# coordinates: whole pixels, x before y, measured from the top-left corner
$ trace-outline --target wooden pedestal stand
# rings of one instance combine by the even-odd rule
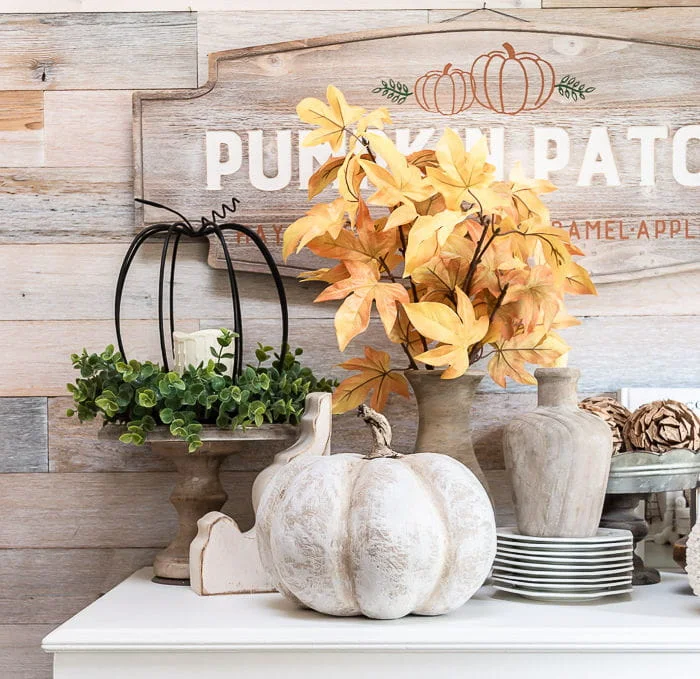
[[[258,451],[268,457],[270,452],[282,451],[297,439],[299,430],[296,426],[277,424],[233,431],[221,430],[213,426],[205,426],[201,434],[203,445],[196,453],[188,454],[186,442],[172,436],[167,427],[159,427],[148,436],[147,443],[151,445],[153,452],[173,461],[178,473],[178,480],[170,499],[178,514],[179,524],[177,535],[165,549],[157,554],[154,563],[154,581],[163,584],[190,585],[189,554],[190,544],[197,534],[197,521],[208,512],[221,510],[228,498],[220,482],[219,471],[224,460],[230,455]],[[111,439],[124,428],[108,426],[112,431],[100,436]]]

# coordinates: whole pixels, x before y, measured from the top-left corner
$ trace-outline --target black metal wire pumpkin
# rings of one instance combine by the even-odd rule
[[[280,357],[288,351],[288,310],[285,292],[281,276],[270,251],[257,233],[246,226],[233,222],[218,223],[229,213],[235,213],[239,201],[233,197],[231,205],[223,204],[220,212],[213,210],[210,217],[200,217],[201,226],[195,227],[184,215],[169,207],[149,200],[135,199],[139,203],[165,210],[177,216],[180,220],[172,223],[158,223],[144,228],[132,241],[123,260],[117,282],[115,298],[115,327],[119,351],[125,356],[121,331],[121,307],[123,290],[129,270],[141,246],[150,239],[164,235],[160,264],[158,288],[158,317],[160,346],[164,370],[169,370],[166,345],[164,311],[164,295],[166,272],[170,255],[169,296],[169,320],[171,344],[173,349],[174,315],[174,287],[178,246],[183,236],[193,239],[200,239],[215,235],[223,250],[230,287],[233,309],[234,351],[232,378],[240,376],[242,369],[244,332],[239,291],[235,272],[227,243],[224,236],[225,231],[232,231],[246,235],[257,247],[263,256],[275,283],[280,304],[282,331]]]

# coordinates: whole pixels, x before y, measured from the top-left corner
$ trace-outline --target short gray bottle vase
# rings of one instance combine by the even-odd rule
[[[535,373],[538,384],[538,406],[535,411],[514,417],[504,429],[504,450],[506,466],[511,476],[518,530],[523,535],[546,537],[590,537],[596,534],[602,513],[612,452],[612,436],[608,425],[597,415],[578,409],[576,387],[581,372],[574,368],[538,368]]]

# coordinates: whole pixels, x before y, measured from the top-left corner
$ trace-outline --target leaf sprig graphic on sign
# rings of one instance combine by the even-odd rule
[[[402,104],[414,93],[410,91],[408,86],[400,81],[389,78],[385,80],[381,79],[381,85],[373,89],[371,93],[380,94],[385,97],[390,101],[397,104]]]
[[[304,274],[302,278],[327,284],[315,301],[336,300],[335,330],[341,352],[368,329],[375,309],[389,342],[404,353],[404,365],[395,365],[389,353],[372,347],[364,348],[364,356],[345,361],[340,367],[356,373],[341,382],[334,395],[334,413],[346,412],[371,396],[373,409],[382,409],[390,393],[409,396],[403,370],[444,368],[442,379],[458,378],[478,359],[490,359],[487,367],[493,379],[503,386],[508,378],[525,384],[534,381],[527,364],[555,366],[570,350],[556,332],[577,322],[565,312],[564,294],[596,294],[586,270],[572,259],[581,253],[571,242],[567,231],[553,227],[541,196],[555,189],[548,181],[530,179],[516,166],[506,181],[497,181],[484,138],[468,149],[459,133],[447,128],[435,147],[403,155],[390,136],[379,132],[392,121],[385,107],[370,112],[348,105],[337,88],[328,87],[328,104],[308,98],[300,109],[301,118],[318,126],[304,140],[308,145],[330,144],[337,153],[348,141],[345,155],[332,157],[311,177],[309,195],[313,197],[337,183],[335,200],[315,205],[283,234],[285,258],[305,247],[319,257],[335,260],[335,265]]]
[[[565,75],[556,86],[558,93],[568,99],[575,101],[587,99],[585,95],[593,92],[596,88],[591,86],[587,86],[579,81],[574,75]]]

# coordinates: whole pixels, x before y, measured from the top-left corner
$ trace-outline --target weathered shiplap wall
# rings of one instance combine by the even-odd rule
[[[359,29],[445,20],[459,11],[396,11],[242,12],[188,12],[40,15],[0,15],[0,477],[0,677],[36,679],[50,677],[49,660],[37,646],[42,636],[137,568],[148,563],[173,532],[175,520],[167,499],[175,477],[171,466],[147,451],[96,439],[97,428],[66,419],[65,383],[73,377],[67,356],[83,346],[97,350],[112,340],[112,296],[117,271],[132,229],[131,92],[135,89],[191,88],[206,81],[206,57],[212,51]],[[698,386],[700,365],[696,341],[700,311],[700,271],[602,286],[598,299],[575,300],[570,309],[585,316],[584,324],[566,333],[574,349],[570,362],[584,369],[583,392],[611,391],[622,385]],[[625,1],[545,0],[545,6],[573,9],[513,10],[520,17],[619,32],[630,29],[653,36],[700,38],[699,9],[590,10],[591,5],[629,6]],[[178,280],[180,329],[223,324],[228,307],[224,276],[205,265],[206,249],[193,244],[185,248]],[[534,406],[533,390],[511,389],[507,394],[487,383],[475,406],[476,448],[502,506],[508,501],[497,428],[514,412]],[[307,359],[318,371],[338,373],[331,306],[312,306],[316,289],[288,281],[293,341],[306,345]],[[132,353],[156,355],[154,279],[157,252],[147,248],[125,292],[126,343]],[[242,278],[253,337],[275,338],[278,324],[267,278],[250,274]],[[230,461],[224,478],[232,499],[227,508],[244,523],[252,520],[247,494],[254,475],[267,461]],[[398,448],[411,448],[415,407],[396,401],[388,413],[401,425],[397,433]],[[364,444],[364,434],[348,416],[336,423],[340,451]],[[60,9],[82,9],[87,3],[67,0]],[[381,331],[375,327],[366,339],[381,345]],[[510,21],[481,11],[479,20]],[[506,0],[492,6],[533,4]]]

